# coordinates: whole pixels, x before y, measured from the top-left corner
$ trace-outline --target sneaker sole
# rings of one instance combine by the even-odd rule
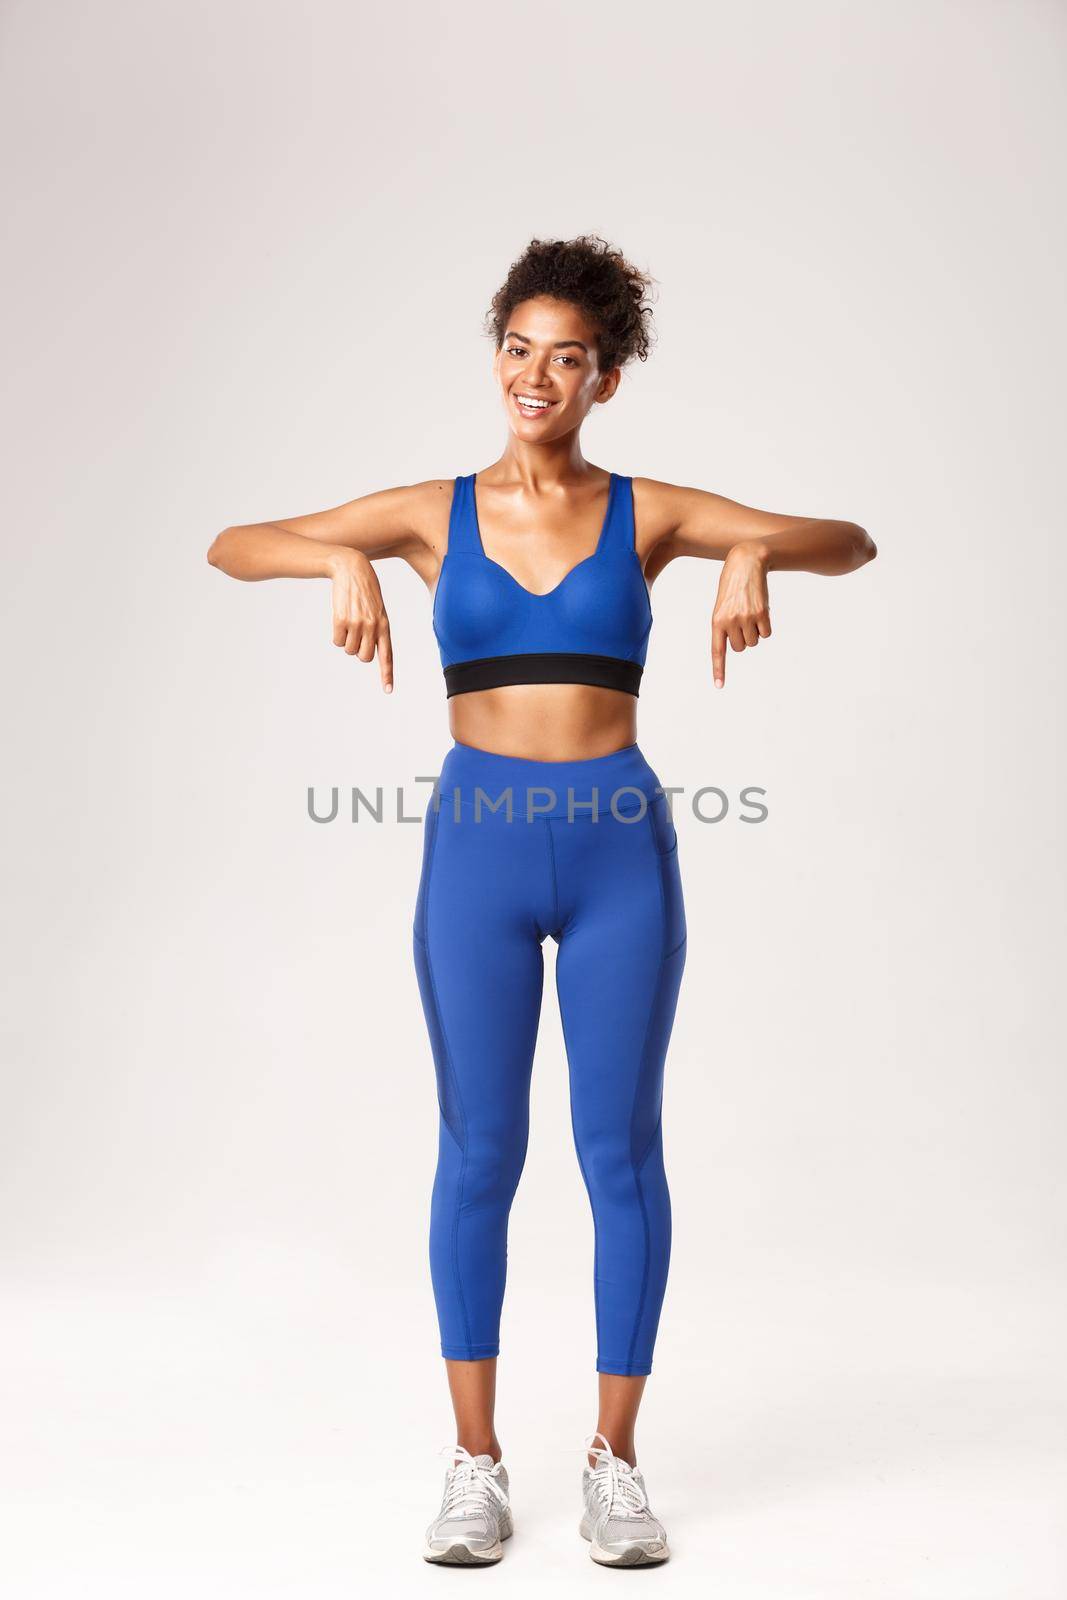
[[[424,1548],[423,1559],[433,1564],[482,1566],[500,1562],[503,1552],[500,1542],[483,1552],[475,1551],[462,1542],[457,1542],[440,1551]]]
[[[580,1536],[589,1543],[591,1559],[598,1564],[613,1567],[630,1567],[661,1564],[670,1558],[670,1552],[667,1545],[658,1541],[636,1542],[617,1553],[606,1551],[593,1539],[583,1520],[579,1528]],[[657,1549],[649,1549],[649,1543],[656,1543]]]
[[[496,1544],[483,1551],[472,1550],[463,1540],[458,1540],[443,1550],[437,1550],[427,1545],[423,1549],[423,1559],[434,1564],[459,1565],[490,1565],[499,1562],[503,1556],[502,1542],[513,1535],[513,1524],[509,1514],[501,1526],[500,1538]]]

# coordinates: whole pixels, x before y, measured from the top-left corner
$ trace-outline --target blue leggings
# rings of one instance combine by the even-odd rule
[[[439,1150],[430,1217],[430,1262],[443,1356],[467,1361],[497,1356],[506,1271],[508,1216],[527,1150],[530,1080],[543,987],[543,940],[557,941],[557,990],[569,1067],[573,1135],[595,1222],[594,1290],[599,1373],[649,1374],[671,1252],[671,1212],[660,1139],[663,1069],[685,960],[686,926],[674,826],[655,774],[635,744],[594,760],[548,762],[508,757],[457,743],[448,752],[424,824],[422,868],[413,928],[414,959],[435,1064],[440,1115]]]

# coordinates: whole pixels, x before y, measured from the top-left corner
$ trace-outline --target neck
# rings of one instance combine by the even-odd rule
[[[587,478],[591,468],[581,452],[578,428],[570,433],[544,443],[526,442],[511,435],[503,452],[490,470],[496,479],[516,481],[535,492]]]

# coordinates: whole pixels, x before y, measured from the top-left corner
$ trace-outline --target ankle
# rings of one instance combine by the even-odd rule
[[[619,1435],[618,1441],[604,1428],[598,1428],[598,1432],[610,1442],[612,1453],[618,1459],[625,1462],[632,1468],[636,1468],[636,1455],[633,1438]],[[590,1453],[588,1459],[591,1469],[597,1465],[595,1457]]]
[[[501,1447],[495,1433],[489,1436],[461,1433],[456,1441],[474,1457],[483,1454],[488,1454],[496,1464],[502,1457]]]

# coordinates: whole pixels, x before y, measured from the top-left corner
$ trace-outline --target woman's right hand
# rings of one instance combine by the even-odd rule
[[[370,662],[377,653],[383,691],[391,694],[393,686],[393,671],[390,627],[378,579],[370,560],[359,551],[343,547],[332,553],[331,562],[333,630],[333,643],[364,662]]]

